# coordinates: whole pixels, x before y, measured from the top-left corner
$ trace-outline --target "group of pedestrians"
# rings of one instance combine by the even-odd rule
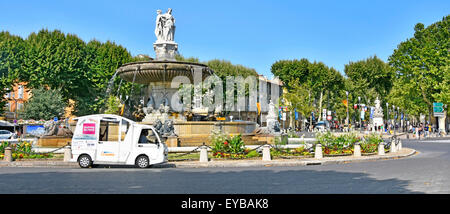
[[[409,125],[408,130],[409,133],[413,133],[418,138],[422,136],[425,137],[429,137],[431,134],[436,132],[437,130],[435,126],[430,124],[430,123],[421,123],[417,125]]]

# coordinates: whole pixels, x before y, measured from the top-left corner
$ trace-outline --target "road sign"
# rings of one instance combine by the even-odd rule
[[[434,117],[444,117],[444,108],[443,103],[433,103],[433,113]]]
[[[332,116],[330,115],[328,115],[327,118],[328,121],[331,121],[332,120]]]
[[[444,112],[443,103],[433,103],[433,112],[438,113]]]

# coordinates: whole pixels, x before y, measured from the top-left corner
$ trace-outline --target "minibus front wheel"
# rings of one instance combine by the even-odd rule
[[[92,161],[89,155],[83,154],[85,155],[81,155],[78,159],[79,166],[82,168],[87,168],[91,166],[92,166]]]
[[[141,155],[136,158],[136,162],[135,163],[137,167],[142,168],[148,168],[150,166],[149,159],[146,155]]]

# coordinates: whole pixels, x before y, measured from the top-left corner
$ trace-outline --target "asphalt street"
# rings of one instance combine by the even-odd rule
[[[0,194],[33,193],[71,194],[112,193],[139,193],[162,194],[170,193],[179,194],[278,194],[341,193],[345,194],[352,193],[386,194],[397,193],[450,193],[450,142],[450,138],[442,140],[426,141],[403,141],[403,146],[415,149],[420,153],[410,157],[398,159],[342,164],[319,165],[315,166],[239,168],[154,168],[144,169],[117,167],[110,168],[102,167],[89,169],[71,168],[38,168],[0,167]]]

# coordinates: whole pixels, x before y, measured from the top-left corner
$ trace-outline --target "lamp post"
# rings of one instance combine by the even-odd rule
[[[359,121],[360,133],[362,130],[362,126],[361,121],[362,123],[361,118],[361,110],[362,112],[361,105],[361,97],[358,97],[358,101],[359,111]]]
[[[348,129],[349,121],[349,115],[348,104],[349,106],[348,98],[349,92],[347,91],[345,91],[347,97],[347,101],[346,116],[347,114],[346,121],[346,125]]]
[[[395,105],[392,105],[393,109],[393,121],[394,125],[393,123],[394,129],[394,135],[396,135],[396,118]]]
[[[385,122],[386,126],[386,130],[388,130],[389,118],[389,104],[390,103],[386,102],[386,124]]]

